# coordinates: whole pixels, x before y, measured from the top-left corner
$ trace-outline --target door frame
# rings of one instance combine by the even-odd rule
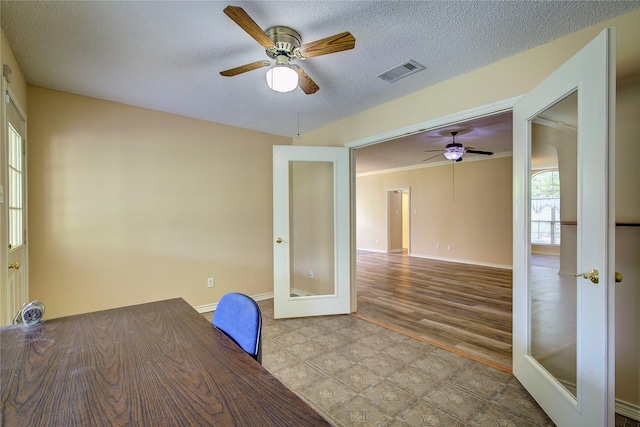
[[[386,200],[387,204],[387,252],[389,253],[398,248],[392,248],[391,245],[392,236],[391,215],[390,211],[391,207],[390,198],[392,193],[400,192],[400,216],[401,226],[400,233],[404,233],[404,227],[405,223],[404,219],[406,214],[408,218],[406,222],[407,231],[408,235],[407,250],[410,255],[411,251],[410,249],[411,245],[411,232],[410,234],[411,226],[411,220],[409,212],[411,211],[410,187],[399,187],[395,188],[390,188],[386,190],[387,196]],[[402,199],[404,194],[408,194],[408,204],[405,212]],[[405,248],[401,248],[401,250]]]
[[[28,238],[28,179],[27,172],[28,168],[27,159],[27,115],[10,86],[4,75],[2,75],[0,85],[3,97],[0,106],[0,185],[2,189],[2,203],[0,203],[0,226],[3,231],[0,235],[0,258],[3,266],[7,266],[9,262],[8,235],[8,201],[7,194],[8,178],[7,161],[8,151],[7,147],[8,121],[6,104],[9,100],[15,107],[25,125],[23,140],[23,228],[24,237],[23,259],[20,267],[22,271],[22,302],[26,303],[29,299],[29,261]],[[8,269],[3,267],[0,277],[0,295],[2,296],[0,306],[0,327],[14,317],[16,311],[22,308],[9,307],[10,302],[7,296],[9,281]]]
[[[507,112],[511,112],[516,102],[524,96],[524,94],[514,97],[451,114],[443,116],[390,131],[356,140],[349,142],[343,146],[355,149],[363,147],[393,140],[402,137],[420,133],[444,127],[462,123]]]

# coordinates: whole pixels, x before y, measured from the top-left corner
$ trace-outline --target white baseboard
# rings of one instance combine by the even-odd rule
[[[218,302],[214,303],[198,306],[193,307],[197,312],[201,314],[211,312],[217,308]],[[260,294],[256,295],[250,297],[256,301],[260,301],[274,298],[273,297],[273,292],[269,293]]]
[[[635,420],[640,422],[640,406],[636,405],[617,399],[616,400],[615,405],[615,409],[616,413],[621,415]]]
[[[470,260],[457,259],[444,257],[436,257],[428,255],[423,255],[415,253],[410,253],[409,256],[420,258],[429,259],[448,262],[468,264],[489,267],[505,269],[512,270],[514,266],[508,265],[492,263],[487,263]],[[387,251],[376,249],[361,248],[357,248],[358,251],[363,251],[379,253],[388,253]],[[401,250],[396,251],[400,252]],[[395,251],[391,251],[395,253]]]
[[[385,253],[388,251],[378,249],[360,248],[356,248],[357,251],[376,252],[374,253]]]
[[[473,260],[456,259],[452,258],[442,257],[437,257],[412,253],[411,252],[410,256],[427,259],[457,263],[468,264],[489,267],[504,269],[513,270],[513,265],[507,265],[501,264],[480,262]]]

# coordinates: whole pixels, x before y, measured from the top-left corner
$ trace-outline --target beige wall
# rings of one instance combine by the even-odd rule
[[[225,292],[236,291],[255,295],[273,292],[272,242],[272,146],[290,144],[290,139],[85,97],[28,86],[30,250],[30,297],[46,301],[48,318],[180,296],[193,306],[216,303]],[[207,277],[215,277],[215,288],[207,288]]]
[[[463,162],[441,166],[359,176],[356,181],[357,247],[364,250],[387,251],[387,189],[410,187],[410,253],[415,256],[444,259],[510,268],[512,263],[512,157]]]

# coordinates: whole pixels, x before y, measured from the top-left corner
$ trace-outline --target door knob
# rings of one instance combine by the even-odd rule
[[[572,275],[575,277],[581,277],[585,279],[589,279],[592,283],[597,284],[599,283],[599,272],[597,269],[593,269],[591,272],[587,273],[577,273]]]
[[[281,243],[283,242],[283,239],[279,237],[276,239],[276,243],[280,244]]]
[[[18,262],[14,262],[14,263],[9,264],[8,268],[11,269],[16,269],[16,270],[20,268],[20,264]]]
[[[615,272],[615,282],[618,283],[622,282],[623,278],[622,274],[618,272]]]

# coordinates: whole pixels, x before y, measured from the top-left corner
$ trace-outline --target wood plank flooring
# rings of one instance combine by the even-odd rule
[[[414,257],[398,253],[362,253],[357,255],[357,317],[406,334],[510,373],[512,369],[512,270],[432,260]]]

